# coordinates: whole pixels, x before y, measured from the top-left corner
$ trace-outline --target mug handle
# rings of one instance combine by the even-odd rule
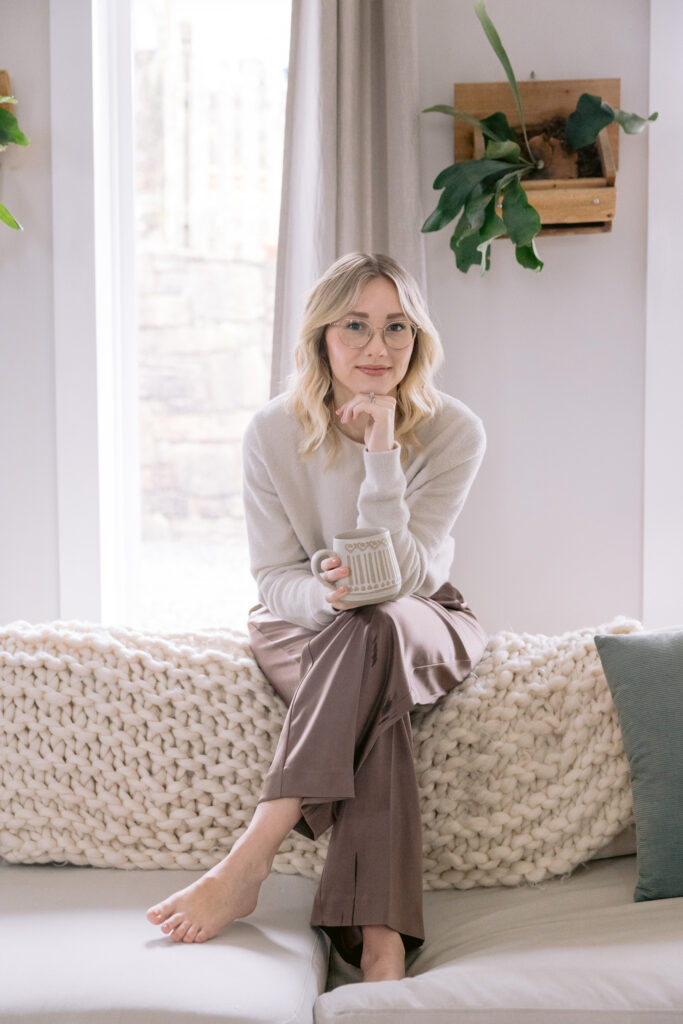
[[[337,587],[341,585],[339,581],[331,582],[324,579],[321,574],[321,564],[323,560],[330,557],[335,558],[339,557],[337,553],[329,549],[319,549],[311,558],[311,571],[324,585],[333,590],[337,589]]]

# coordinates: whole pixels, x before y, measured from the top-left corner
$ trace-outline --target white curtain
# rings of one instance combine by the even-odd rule
[[[280,394],[293,367],[292,358],[307,292],[334,259],[354,249],[393,255],[424,287],[425,271],[419,191],[418,128],[417,0],[293,0],[282,193],[275,297],[271,395]]]

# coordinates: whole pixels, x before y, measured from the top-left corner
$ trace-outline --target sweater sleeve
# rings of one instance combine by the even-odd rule
[[[252,421],[245,434],[243,445],[243,498],[250,555],[250,567],[257,584],[260,601],[276,616],[309,629],[318,631],[333,620],[338,613],[326,602],[323,586],[310,570],[310,561],[297,536],[277,493],[263,456],[257,431]]]
[[[431,593],[446,580],[433,577],[434,561],[451,531],[462,508],[481,464],[486,448],[486,435],[481,419],[473,414],[471,420],[458,428],[453,424],[438,438],[438,450],[428,455],[419,471],[408,486],[401,463],[399,445],[387,452],[376,453],[364,452],[366,474],[359,494],[357,523],[358,527],[385,526],[390,531],[402,577],[402,585],[398,596],[419,592],[426,587]]]

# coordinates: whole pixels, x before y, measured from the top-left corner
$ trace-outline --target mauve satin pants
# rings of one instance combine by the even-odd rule
[[[248,629],[252,650],[263,673],[289,707],[273,760],[258,801],[287,797],[302,797],[302,816],[294,830],[314,840],[332,826],[327,858],[314,901],[310,923],[323,929],[345,960],[359,967],[362,948],[362,924],[385,924],[401,933],[407,951],[424,942],[422,906],[422,843],[419,795],[414,766],[410,710],[431,705],[464,680],[482,657],[488,637],[458,590],[448,583],[429,598],[414,596],[342,612],[323,631],[315,632],[274,617],[260,604],[249,612]]]

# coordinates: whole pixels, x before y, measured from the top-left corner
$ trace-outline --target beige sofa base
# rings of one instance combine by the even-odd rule
[[[3,1024],[163,1024],[235,1024],[250,1021],[277,1024],[310,1024],[314,1000],[324,988],[328,965],[328,940],[320,930],[309,928],[308,921],[316,883],[298,876],[272,873],[262,887],[257,910],[247,919],[238,921],[210,942],[194,945],[175,944],[145,919],[145,908],[201,876],[200,871],[98,869],[89,867],[15,866],[0,865],[0,1019]]]
[[[316,882],[294,875],[272,874],[263,886],[257,911],[205,945],[175,945],[144,919],[145,908],[198,876],[201,872],[0,865],[0,1020],[5,1024],[113,1024],[237,1024],[309,1024],[430,1024],[646,1024],[683,1021],[683,898],[634,904],[635,856],[592,861],[570,877],[518,888],[499,887],[424,893],[427,942],[409,960],[408,977],[402,981],[359,985],[360,974],[333,954],[328,977],[328,941],[308,923]]]
[[[315,1024],[376,1024],[380,1020],[394,1024],[560,1024],[651,1024],[683,1020],[683,898],[633,903],[633,892],[636,880],[636,857],[627,856],[590,862],[565,879],[556,879],[534,886],[425,893],[426,944],[413,958],[406,980],[373,986],[344,983],[357,980],[357,972],[332,955],[329,986],[337,986],[316,1001]]]

